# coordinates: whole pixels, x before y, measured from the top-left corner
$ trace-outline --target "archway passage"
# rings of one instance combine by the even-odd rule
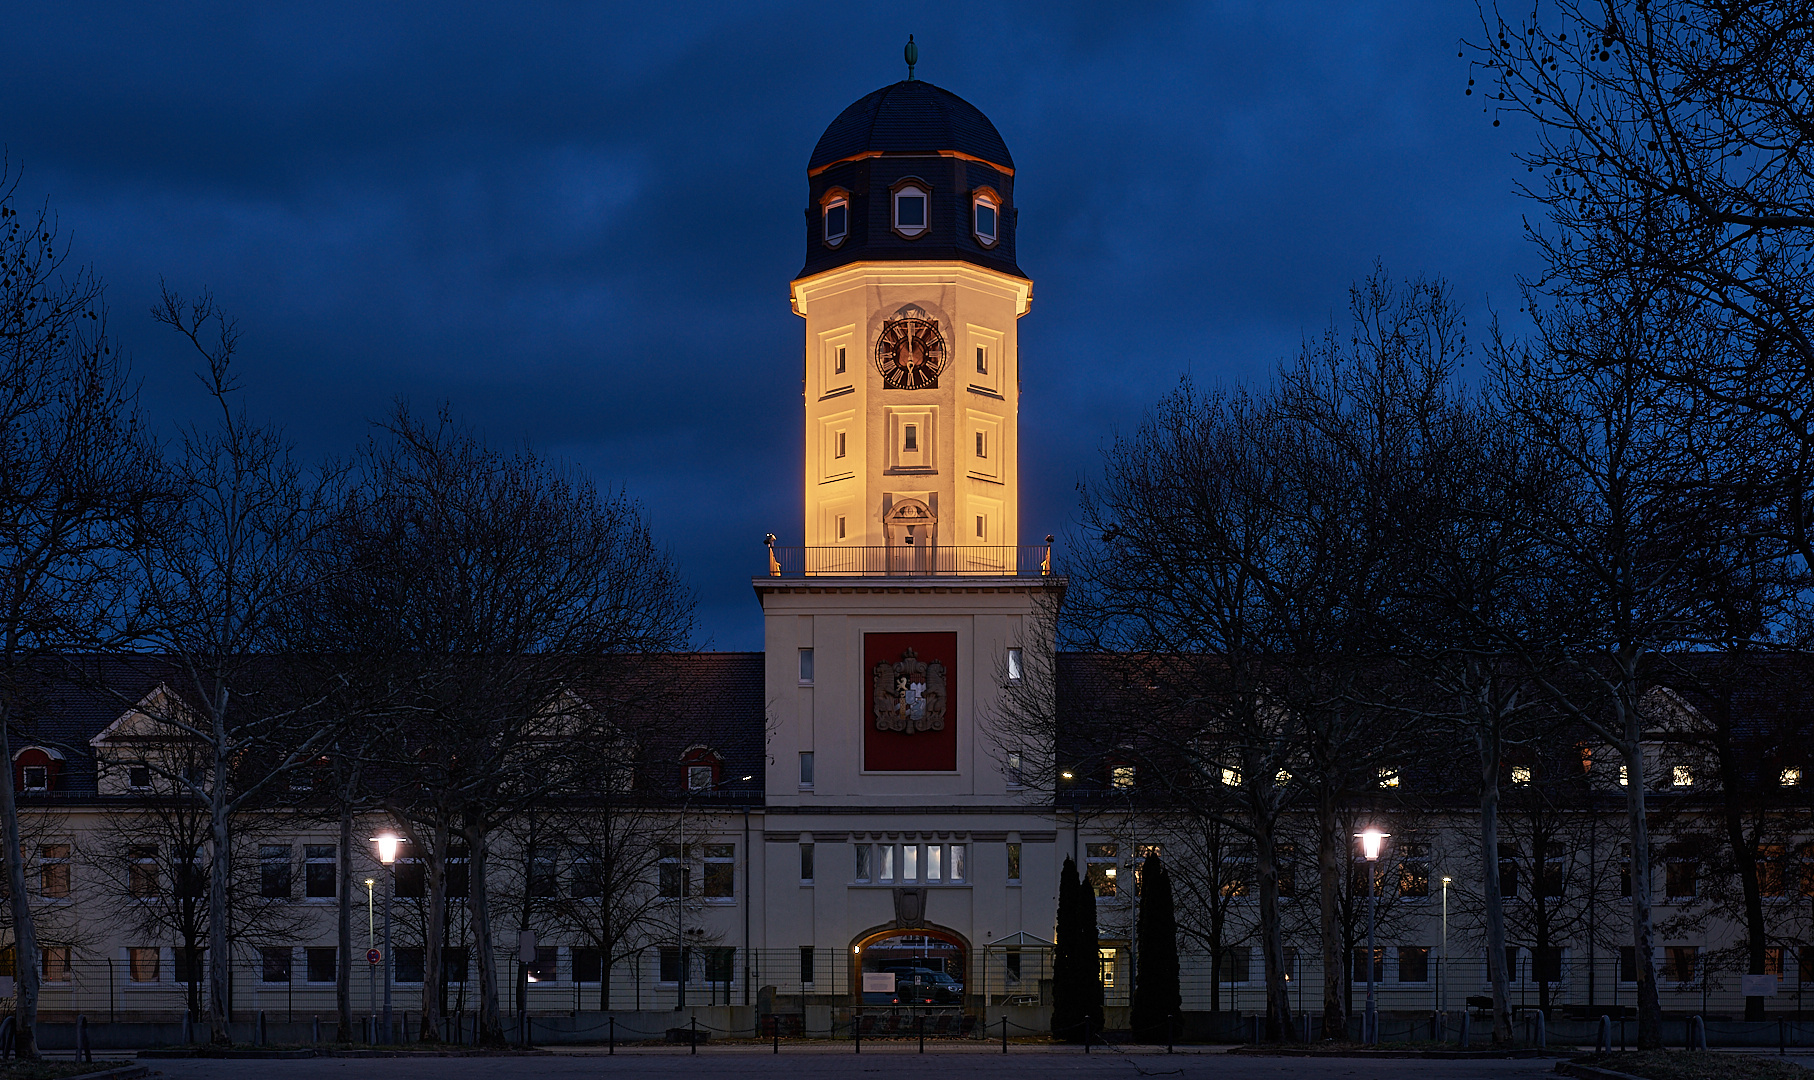
[[[856,942],[859,976],[855,981],[859,1004],[876,1006],[940,1006],[959,1009],[964,1003],[969,946],[960,935],[936,929],[889,929],[867,935]]]

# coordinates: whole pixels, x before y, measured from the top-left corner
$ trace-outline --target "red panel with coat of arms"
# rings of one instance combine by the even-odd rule
[[[863,721],[863,753],[865,771],[956,771],[957,756],[956,724],[957,714],[957,633],[926,632],[922,633],[873,633],[864,635],[865,709]]]

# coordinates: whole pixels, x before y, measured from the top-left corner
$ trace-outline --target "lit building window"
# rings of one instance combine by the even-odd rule
[[[1511,783],[1522,785],[1532,783],[1532,768],[1527,765],[1516,765],[1511,768]]]
[[[1691,766],[1677,765],[1672,768],[1672,785],[1676,787],[1691,787],[1695,783]]]
[[[1105,990],[1114,988],[1116,984],[1116,949],[1099,949],[1099,971],[1102,985]]]
[[[848,233],[848,198],[835,188],[825,199],[822,206],[823,224],[823,239],[826,246],[835,248],[844,241]],[[839,370],[843,370],[841,364]]]
[[[929,192],[914,181],[904,181],[895,190],[893,196],[893,228],[902,237],[910,239],[916,238],[926,233],[929,227]]]
[[[1019,684],[1023,678],[1023,650],[1018,647],[1010,647],[1007,651],[1007,676],[1010,684]]]
[[[1389,768],[1381,768],[1378,773],[1378,785],[1383,788],[1396,788],[1400,786],[1400,776],[1397,769]]]
[[[1779,778],[1780,785],[1785,787],[1798,786],[1801,780],[1801,769],[1797,767],[1790,767],[1782,769]]]
[[[1629,782],[1628,775],[1628,766],[1620,764],[1618,772],[1618,782],[1620,786],[1627,786]]]
[[[1292,774],[1287,770],[1279,769],[1275,777],[1275,786],[1286,786],[1292,781]]]
[[[1118,854],[1118,845],[1111,843],[1086,844],[1086,873],[1088,882],[1098,897],[1113,896],[1117,894]]]
[[[1112,787],[1119,789],[1130,789],[1135,786],[1136,778],[1136,770],[1134,765],[1117,765],[1112,767],[1110,777]]]
[[[1242,782],[1242,774],[1238,768],[1224,766],[1220,769],[1222,785],[1230,787],[1240,787]]]

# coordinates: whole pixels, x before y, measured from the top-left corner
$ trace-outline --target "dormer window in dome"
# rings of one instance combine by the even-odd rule
[[[823,228],[823,242],[828,247],[835,248],[841,245],[848,235],[849,217],[849,195],[844,189],[835,187],[828,190],[821,199]]]
[[[929,189],[925,182],[915,178],[907,178],[896,183],[892,190],[892,218],[894,231],[905,239],[915,239],[925,234],[929,229]]]
[[[976,190],[972,197],[973,233],[979,244],[986,248],[993,248],[998,243],[1001,198],[992,188],[984,187]]]

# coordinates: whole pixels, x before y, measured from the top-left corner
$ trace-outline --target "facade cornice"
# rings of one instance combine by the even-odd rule
[[[1016,317],[1024,315],[1030,310],[1033,284],[1030,279],[971,264],[946,260],[866,260],[841,265],[833,269],[795,279],[789,287],[794,314],[805,318],[814,295],[841,292],[849,288],[880,284],[899,285],[954,285],[960,283],[1013,299]]]

